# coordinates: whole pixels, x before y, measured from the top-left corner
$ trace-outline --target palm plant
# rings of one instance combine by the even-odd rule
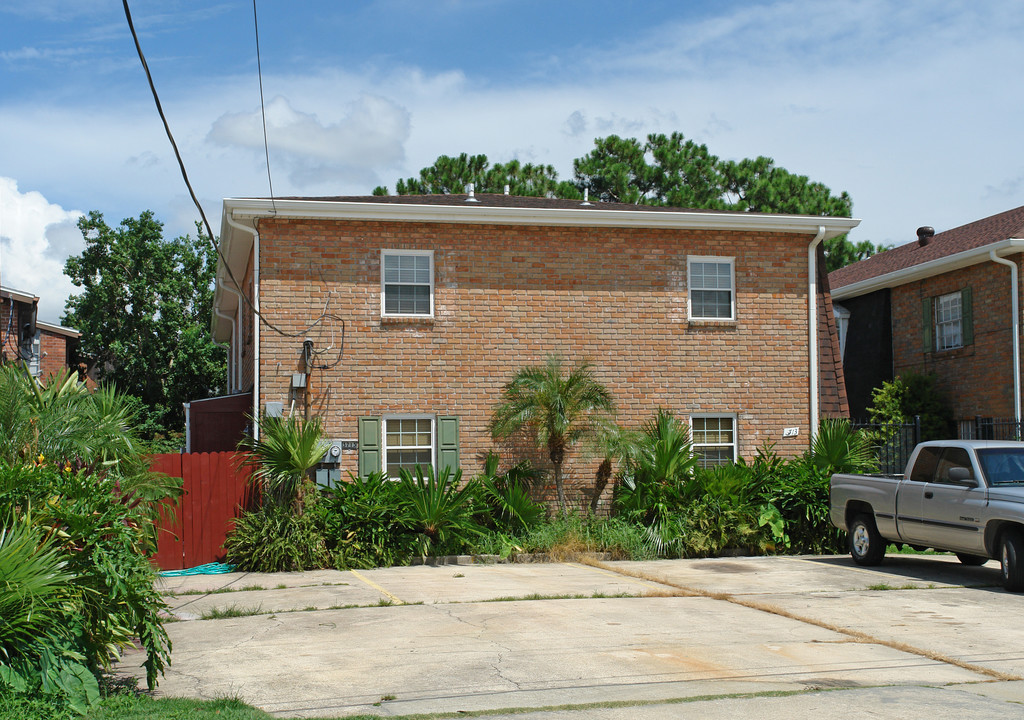
[[[514,532],[527,531],[541,519],[544,512],[543,507],[534,501],[530,494],[530,486],[543,474],[531,467],[529,461],[524,460],[500,474],[498,470],[500,459],[496,453],[490,452],[486,457],[483,472],[477,479],[480,485],[482,496],[487,505],[494,523],[500,527]]]
[[[561,357],[550,355],[544,365],[522,368],[502,390],[502,400],[493,412],[490,427],[493,437],[503,439],[525,430],[533,434],[538,447],[547,450],[552,466],[560,512],[565,512],[566,506],[563,478],[563,466],[567,452],[580,441],[594,437],[603,420],[614,412],[614,404],[610,392],[595,378],[590,363],[582,362],[566,373]]]
[[[248,437],[240,443],[241,456],[243,460],[253,463],[257,468],[253,476],[261,485],[267,497],[282,507],[294,506],[296,510],[301,511],[300,488],[312,468],[322,459],[328,448],[328,443],[324,440],[322,424],[319,416],[305,422],[293,415],[287,418],[265,417],[260,425],[261,438]]]
[[[818,432],[813,441],[810,451],[810,459],[815,466],[823,470],[829,475],[836,473],[852,473],[877,469],[877,461],[870,442],[865,434],[852,429],[848,420],[826,418],[821,421]]]
[[[429,465],[425,472],[417,465],[415,476],[403,467],[400,471],[399,492],[401,502],[400,523],[413,534],[416,552],[422,556],[437,550],[461,549],[473,537],[481,535],[483,531],[473,518],[477,511],[476,500],[478,492],[475,482],[461,483],[462,469],[453,471],[447,466],[437,474]]]
[[[645,422],[639,434],[634,437],[634,446],[627,451],[622,481],[616,497],[616,508],[624,515],[648,528],[652,540],[660,551],[673,527],[672,516],[686,504],[692,491],[689,487],[698,461],[693,453],[688,426],[668,411],[659,409],[655,417]]]

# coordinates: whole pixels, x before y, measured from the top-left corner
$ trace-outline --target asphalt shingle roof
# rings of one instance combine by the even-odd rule
[[[1023,206],[936,234],[922,247],[916,240],[829,273],[830,288],[834,291],[851,284],[879,277],[927,262],[951,256],[1011,238],[1024,238],[1024,206]]]

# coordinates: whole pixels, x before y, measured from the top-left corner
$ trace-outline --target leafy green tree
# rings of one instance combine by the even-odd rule
[[[509,194],[519,196],[544,196],[555,193],[559,188],[557,174],[551,165],[522,164],[517,160],[491,165],[486,155],[469,155],[463,153],[456,157],[439,156],[433,165],[421,170],[418,178],[409,178],[397,181],[396,194],[401,195],[424,194],[463,194],[467,184],[473,183],[475,192],[486,193],[503,193],[505,185],[509,186]],[[387,195],[387,187],[379,186],[372,191],[376,195]]]
[[[583,361],[575,367],[567,370],[560,357],[551,354],[544,365],[522,368],[502,390],[502,400],[493,410],[490,429],[495,439],[504,439],[524,430],[532,433],[539,448],[546,449],[552,465],[559,506],[563,513],[566,509],[563,475],[563,465],[567,452],[583,440],[594,438],[615,409],[610,392],[595,379],[591,365]]]
[[[396,194],[462,193],[466,184],[473,181],[477,193],[500,193],[508,183],[511,195],[580,198],[586,189],[595,201],[705,209],[850,217],[853,202],[845,191],[835,196],[827,186],[777,166],[772,158],[762,156],[736,161],[719,159],[703,144],[686,139],[681,132],[648,135],[645,141],[613,135],[595,139],[595,147],[588,154],[573,161],[574,180],[560,181],[551,165],[521,165],[516,161],[490,166],[485,155],[440,156],[432,167],[422,169],[419,177],[398,181]],[[826,266],[829,272],[888,248],[865,241],[853,244],[845,235],[825,241]],[[387,187],[376,187],[374,194],[387,194]]]
[[[77,222],[87,245],[83,253],[67,260],[64,272],[82,292],[69,298],[63,322],[81,331],[81,352],[94,361],[99,379],[140,400],[145,411],[141,423],[147,436],[181,432],[184,420],[183,402],[213,396],[220,390],[225,373],[225,353],[213,343],[208,331],[212,308],[212,288],[217,259],[208,237],[163,239],[162,225],[149,210],[111,229],[97,210]]]

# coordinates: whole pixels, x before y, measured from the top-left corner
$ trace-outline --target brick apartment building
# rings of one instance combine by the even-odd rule
[[[25,362],[31,374],[42,381],[69,368],[77,369],[78,362],[77,353],[80,333],[76,330],[53,323],[44,322],[37,319],[38,296],[0,285],[0,357],[5,362]]]
[[[334,443],[341,472],[388,470],[415,462],[451,463],[475,474],[489,449],[500,450],[508,460],[524,448],[496,447],[486,428],[501,389],[517,370],[557,353],[570,364],[587,358],[615,398],[619,423],[636,427],[665,407],[690,423],[698,452],[709,463],[752,457],[765,442],[787,455],[804,451],[818,415],[846,415],[846,403],[820,241],[850,231],[857,219],[714,212],[496,195],[448,195],[224,200],[213,324],[214,339],[229,344],[229,391],[252,394],[250,414],[320,416]],[[581,503],[607,499],[591,497],[598,460],[577,452],[567,465],[566,488]],[[546,468],[546,458],[534,454],[532,462]]]
[[[936,234],[931,227],[920,227],[917,240],[832,272],[829,277],[834,299],[845,323],[844,371],[851,412],[860,417],[871,401],[871,389],[908,372],[935,374],[952,399],[956,418],[1020,418],[1020,288],[1018,272],[1024,247],[1024,206]]]

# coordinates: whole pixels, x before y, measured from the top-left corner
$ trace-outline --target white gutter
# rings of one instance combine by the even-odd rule
[[[420,222],[603,227],[682,228],[813,234],[823,227],[827,229],[825,238],[836,237],[848,232],[858,225],[860,220],[852,218],[732,212],[699,212],[679,210],[636,210],[602,209],[599,203],[575,208],[525,207],[497,207],[484,204],[436,205],[422,204],[319,200],[280,200],[232,198],[224,200],[225,211],[239,219],[274,216],[319,219],[377,220]]]
[[[859,296],[882,289],[890,288],[943,273],[988,261],[991,252],[1002,253],[1009,251],[1013,253],[1024,252],[1024,239],[1012,238],[927,262],[918,264],[889,273],[833,289],[831,293],[834,302]]]
[[[230,212],[225,211],[224,218],[228,225],[236,229],[249,233],[253,236],[253,331],[254,341],[253,370],[254,374],[253,395],[253,439],[259,439],[260,397],[260,324],[259,320],[260,304],[260,291],[259,280],[260,276],[259,251],[259,234],[257,229],[253,226],[242,225],[235,220]]]
[[[809,357],[810,377],[809,381],[810,397],[810,427],[809,436],[812,443],[818,432],[819,420],[819,399],[818,356],[819,350],[817,320],[817,304],[816,300],[817,292],[817,247],[825,237],[826,227],[822,225],[808,247],[808,267],[809,271],[808,290],[809,312]]]
[[[1013,363],[1014,404],[1015,421],[1020,422],[1022,416],[1021,409],[1021,374],[1020,351],[1020,321],[1018,297],[1019,293],[1018,274],[1017,264],[1005,258],[997,256],[996,251],[992,249],[989,254],[991,261],[1010,267],[1011,273],[1011,305],[1012,327]]]

